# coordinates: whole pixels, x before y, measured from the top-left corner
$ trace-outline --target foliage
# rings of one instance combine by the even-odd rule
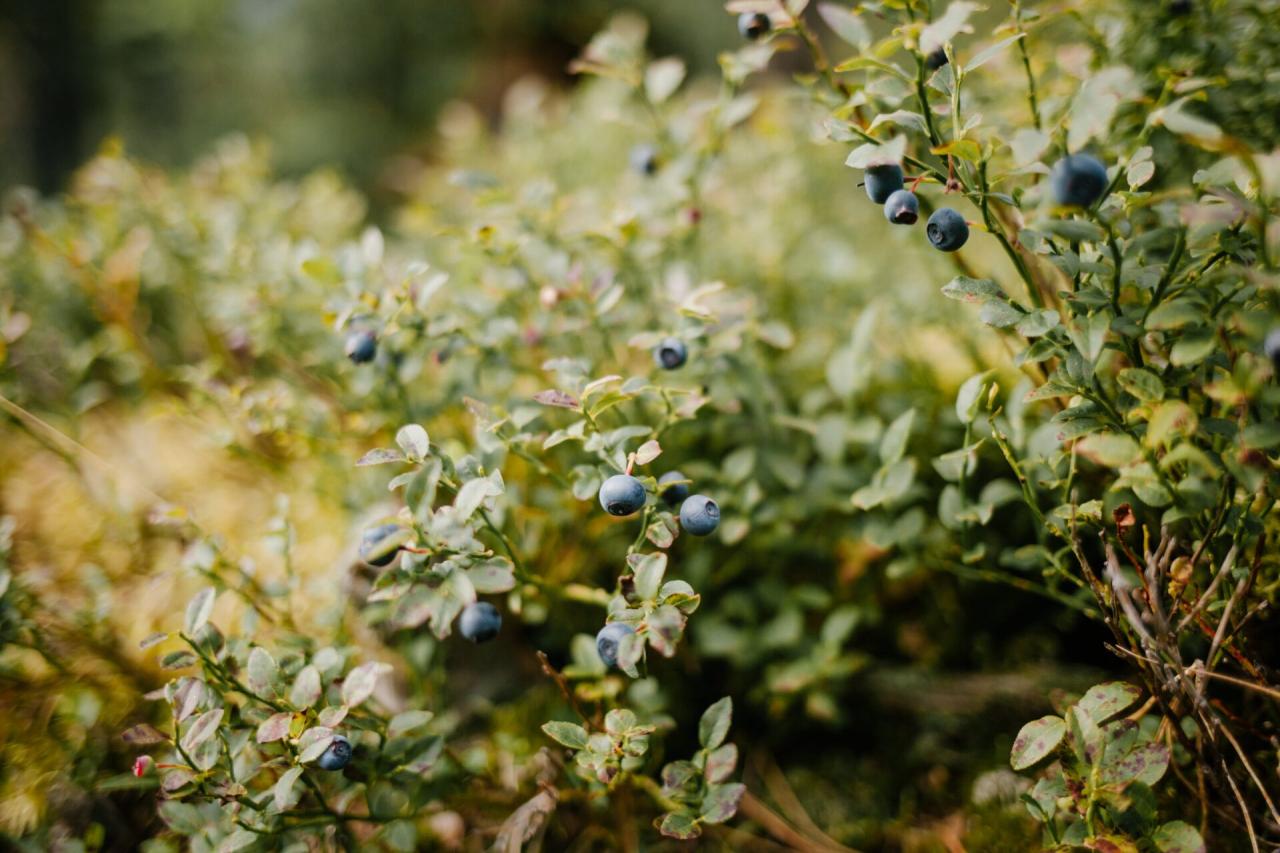
[[[1193,74],[1125,48],[1146,18],[1084,3],[1033,11],[1015,3],[999,24],[968,2],[846,4],[732,0],[730,13],[769,15],[770,28],[722,59],[720,86],[686,80],[682,60],[648,55],[642,22],[620,15],[573,64],[584,79],[568,99],[528,81],[509,92],[499,133],[461,107],[442,122],[440,156],[389,223],[368,225],[362,200],[329,174],[277,182],[254,145],[231,139],[186,174],[164,175],[107,146],[61,202],[15,192],[0,223],[4,407],[14,440],[60,461],[84,484],[128,480],[94,445],[96,423],[162,403],[198,418],[223,457],[250,460],[252,475],[206,475],[178,501],[159,483],[93,499],[136,531],[126,560],[103,569],[105,590],[139,576],[181,575],[182,629],[170,602],[140,617],[141,596],[85,617],[82,632],[158,643],[143,691],[102,683],[94,696],[121,697],[138,786],[159,789],[154,848],[442,844],[567,847],[621,827],[620,846],[705,835],[732,848],[761,833],[790,845],[896,848],[946,837],[929,819],[966,809],[971,837],[1036,842],[992,743],[1011,744],[1014,770],[1053,765],[1023,800],[1051,844],[1193,850],[1202,825],[1210,842],[1272,838],[1269,787],[1255,769],[1273,764],[1265,620],[1275,598],[1275,371],[1261,344],[1274,319],[1277,161],[1263,121],[1232,137],[1195,105],[1224,86],[1223,111],[1248,98],[1220,51],[1187,48]],[[75,584],[39,584],[42,562],[71,549],[72,524],[48,537],[18,521],[14,582],[2,585],[6,679],[57,696]],[[858,171],[900,163],[921,211],[916,232],[869,205],[841,161]],[[1103,682],[1009,738],[1019,720],[1043,711],[1045,691],[1087,687],[1065,667],[1028,678],[1024,665],[1050,658],[1138,675],[1150,700],[1128,682]],[[1107,166],[1108,187],[1089,206],[1058,204],[1050,166],[1087,147]],[[674,469],[724,510],[712,536],[687,535],[658,478]],[[238,498],[247,480],[287,493],[270,517],[207,525],[208,491]],[[788,46],[809,52],[808,102],[748,82]],[[453,636],[460,612],[485,598],[504,612],[498,639],[471,647]],[[965,244],[937,253],[921,231],[946,201],[972,219]],[[645,493],[642,509],[615,519],[596,500],[602,482],[633,476]],[[36,846],[60,834],[89,837],[37,807],[5,828]],[[71,783],[99,804],[124,788],[98,785],[121,761],[99,753]],[[65,579],[111,552],[92,541],[46,572]],[[595,632],[624,623],[615,669],[596,653]],[[320,492],[341,521],[296,510],[297,491]],[[71,653],[128,672],[132,661],[87,644]],[[1266,5],[1238,0],[1227,15],[1241,31]],[[821,830],[789,787],[798,777],[823,814]],[[340,735],[354,747],[349,763],[318,762]],[[682,365],[653,357],[673,337],[688,350]],[[855,52],[831,63],[818,26]],[[255,560],[246,523],[271,543]]]

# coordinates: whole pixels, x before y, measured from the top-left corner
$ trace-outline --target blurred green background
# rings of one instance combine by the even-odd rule
[[[429,154],[431,122],[443,104],[460,97],[494,115],[508,84],[531,72],[551,80],[567,79],[566,64],[613,12],[633,8],[651,21],[653,51],[682,55],[695,73],[713,70],[717,51],[736,42],[732,20],[717,3],[679,0],[364,0],[0,0],[0,186],[31,184],[50,193],[111,134],[121,137],[130,153],[163,165],[186,165],[220,135],[239,130],[271,142],[278,170],[293,175],[322,165],[335,166],[375,198],[387,186],[389,164],[398,153]]]

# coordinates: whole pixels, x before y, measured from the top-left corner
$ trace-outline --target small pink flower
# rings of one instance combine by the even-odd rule
[[[151,768],[153,764],[153,759],[148,755],[143,754],[137,757],[133,766],[133,774],[139,778],[145,775]]]

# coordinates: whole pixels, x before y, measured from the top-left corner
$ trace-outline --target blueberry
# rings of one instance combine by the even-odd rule
[[[640,510],[646,503],[646,491],[638,479],[629,475],[619,474],[609,477],[601,486],[599,492],[599,500],[602,507],[610,514],[616,516],[628,516]]]
[[[659,367],[669,370],[677,369],[685,364],[687,359],[687,345],[681,340],[674,337],[666,337],[653,350],[654,360]]]
[[[699,536],[705,536],[711,534],[718,526],[720,518],[720,509],[715,501],[703,495],[696,494],[685,499],[680,508],[680,522],[683,529],[692,535]]]
[[[487,602],[482,601],[469,604],[462,612],[459,619],[459,631],[463,637],[475,643],[480,643],[488,641],[496,637],[500,629],[502,620],[501,615],[495,606]]]
[[[936,70],[949,63],[944,47],[939,47],[927,55],[925,59],[925,68],[931,71]]]
[[[662,475],[658,480],[659,492],[662,499],[672,506],[680,504],[690,493],[689,483],[679,481],[688,481],[687,477],[677,470],[672,470]],[[677,483],[666,488],[661,488],[668,483]]]
[[[883,204],[894,192],[903,188],[904,181],[901,167],[897,164],[883,164],[868,167],[864,174],[864,183],[867,194],[872,201],[877,204]]]
[[[348,739],[340,735],[336,735],[325,750],[316,761],[317,766],[322,770],[337,771],[343,769],[350,760],[352,753],[352,746]]]
[[[884,204],[884,214],[891,223],[911,225],[918,220],[918,199],[910,190],[900,189],[891,194]]]
[[[1088,207],[1096,202],[1107,188],[1108,180],[1105,166],[1096,158],[1087,154],[1076,154],[1067,156],[1057,161],[1051,171],[1050,178],[1052,195],[1057,204],[1067,206]]]
[[[1280,327],[1272,329],[1267,335],[1264,341],[1264,353],[1271,361],[1277,374],[1280,375]]]
[[[650,176],[656,173],[659,165],[658,150],[654,145],[646,143],[636,144],[630,151],[629,160],[632,169],[641,175]]]
[[[961,214],[952,208],[941,208],[931,215],[926,226],[927,237],[934,247],[944,252],[954,252],[963,246],[969,237],[969,227]]]
[[[737,23],[739,32],[744,39],[755,41],[759,39],[771,30],[771,20],[767,14],[758,12],[754,13],[747,12],[740,15]]]
[[[345,344],[345,353],[351,361],[358,364],[370,362],[375,358],[377,351],[377,339],[375,334],[368,330],[359,330],[351,333],[347,338]]]
[[[399,532],[402,528],[396,524],[385,524],[366,529],[362,535],[361,542],[359,546],[359,555],[362,560],[371,565],[381,567],[388,565],[394,561],[400,549],[399,544],[391,548],[391,543],[387,541],[391,536]]]
[[[605,625],[598,633],[596,637],[596,646],[600,659],[609,667],[616,666],[619,649],[622,640],[625,636],[636,633],[630,625],[619,622],[614,622]]]

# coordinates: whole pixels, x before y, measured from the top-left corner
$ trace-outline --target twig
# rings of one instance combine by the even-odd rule
[[[544,673],[554,681],[577,715],[586,723],[589,729],[592,725],[591,721],[583,711],[568,684],[564,676],[551,665],[545,652],[538,650],[536,656]]]

